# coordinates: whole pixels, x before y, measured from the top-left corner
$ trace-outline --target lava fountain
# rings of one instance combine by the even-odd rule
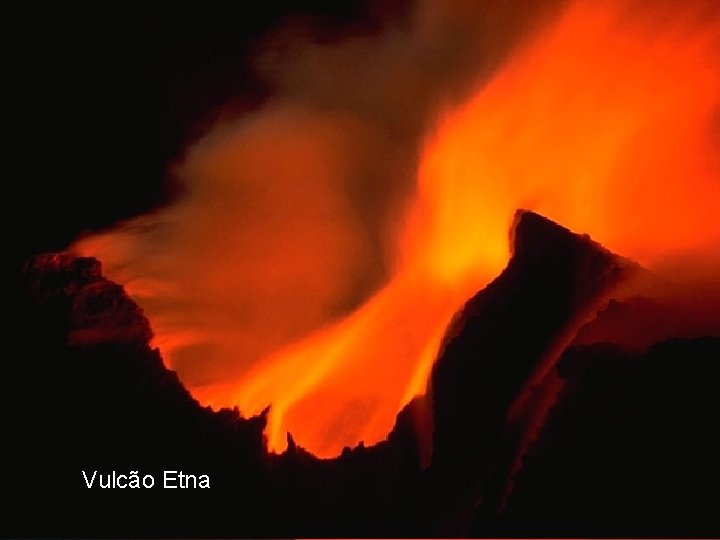
[[[338,308],[338,289],[352,291],[351,273],[372,257],[363,228],[337,181],[353,175],[353,158],[334,151],[339,134],[351,138],[357,127],[349,117],[325,118],[293,106],[278,107],[229,134],[227,126],[219,126],[193,148],[179,169],[193,182],[187,198],[149,218],[144,216],[109,232],[80,239],[73,249],[102,259],[107,275],[124,285],[148,315],[164,358],[201,402],[214,406],[238,406],[244,415],[255,414],[271,404],[267,436],[271,449],[282,451],[289,431],[298,443],[322,458],[337,455],[345,446],[385,439],[401,406],[423,391],[447,323],[465,300],[500,272],[508,260],[508,232],[516,208],[532,209],[653,269],[679,255],[720,270],[720,14],[713,2],[658,3],[577,1],[567,4],[550,24],[523,40],[508,60],[459,107],[449,107],[423,141],[415,191],[387,244],[394,256],[387,280],[351,310]],[[192,379],[192,362],[212,363],[217,355],[244,367],[228,373],[219,368],[204,380]],[[264,138],[286,152],[269,155]]]

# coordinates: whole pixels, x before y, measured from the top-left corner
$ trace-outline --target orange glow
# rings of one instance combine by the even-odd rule
[[[433,205],[443,200],[444,213],[425,213],[436,218],[429,226],[435,243],[470,230],[467,213],[483,216],[483,235],[502,238],[510,208],[524,207],[538,212],[574,230],[587,233],[607,247],[651,266],[675,251],[717,248],[720,235],[720,179],[718,175],[718,112],[720,88],[720,32],[716,19],[690,20],[675,12],[664,13],[611,9],[607,3],[586,3],[572,5],[552,28],[520,51],[509,65],[460,110],[444,119],[425,157],[420,176],[420,190]],[[477,236],[477,243],[442,259],[441,272],[455,273],[453,266],[472,267],[473,254],[481,250],[484,240]],[[429,252],[436,261],[434,249]]]
[[[209,268],[191,267],[196,282],[158,271],[147,261],[178,256],[174,253],[142,253],[133,259],[125,242],[136,242],[136,233],[126,230],[83,240],[75,248],[104,261],[110,277],[125,284],[147,312],[164,356],[201,402],[218,407],[238,405],[245,415],[255,414],[272,403],[267,436],[272,450],[283,451],[288,430],[300,445],[323,457],[337,455],[345,445],[370,444],[385,438],[402,406],[425,389],[428,374],[447,323],[464,301],[500,272],[508,260],[508,230],[517,207],[534,210],[654,269],[680,253],[704,253],[717,262],[720,248],[720,19],[711,2],[685,2],[680,6],[584,1],[570,4],[550,26],[524,42],[500,70],[463,105],[443,116],[425,145],[418,172],[417,190],[392,243],[397,260],[385,285],[346,317],[326,325],[318,314],[288,320],[291,310],[310,310],[334,301],[319,292],[343,286],[343,277],[367,252],[358,223],[334,187],[334,175],[347,175],[347,163],[324,154],[339,132],[354,133],[344,122],[312,123],[320,150],[307,141],[293,154],[300,163],[280,165],[258,148],[251,160],[257,171],[292,179],[269,195],[283,198],[282,214],[293,225],[285,226],[274,216],[261,216],[250,224],[260,232],[247,233],[225,213],[218,230],[236,239],[241,255],[215,250],[201,226],[183,238],[184,245],[201,246],[182,256],[212,259]],[[179,351],[208,343],[206,357],[223,348],[225,356],[263,358],[220,382],[221,374],[205,384],[184,378]],[[222,306],[214,314],[220,322],[193,320],[194,304],[169,311],[165,300],[175,294],[172,287],[199,287]],[[226,303],[228,291],[244,287],[261,296],[257,306],[275,305],[241,333],[232,325],[250,312]],[[233,150],[214,155],[215,168],[200,168],[195,174],[220,177],[232,170]],[[202,218],[189,210],[177,220],[213,221],[215,202]],[[293,232],[318,240],[308,254],[306,245],[293,241]],[[265,253],[278,237],[286,240],[279,257]],[[214,198],[212,182],[198,196]],[[305,162],[317,153],[328,165]],[[274,332],[281,325],[276,341],[257,336]],[[320,183],[302,184],[322,170]],[[307,281],[308,295],[296,296]]]

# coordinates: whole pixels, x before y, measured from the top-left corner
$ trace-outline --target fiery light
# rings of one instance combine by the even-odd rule
[[[201,185],[191,196],[212,203],[183,205],[154,220],[152,232],[139,229],[142,222],[79,242],[77,250],[104,260],[109,276],[124,283],[148,313],[164,356],[202,402],[216,406],[239,406],[244,414],[253,414],[272,404],[268,436],[271,449],[282,450],[289,430],[298,443],[320,456],[334,456],[346,445],[375,442],[386,437],[400,408],[423,389],[446,324],[464,300],[498,274],[508,260],[508,229],[515,209],[530,208],[576,231],[585,232],[610,249],[654,268],[679,253],[711,254],[717,262],[720,238],[720,18],[712,2],[687,2],[680,6],[586,1],[571,3],[548,27],[523,43],[508,62],[461,107],[443,116],[422,153],[416,193],[391,244],[397,248],[388,282],[346,317],[324,326],[340,288],[353,289],[345,276],[363,265],[370,252],[362,227],[336,182],[352,174],[352,159],[327,150],[338,136],[352,137],[357,127],[344,119],[310,120],[304,133],[284,133],[282,116],[224,139],[213,133],[191,153],[185,166]],[[184,375],[188,350],[212,365],[212,356],[264,358],[224,378],[218,371],[205,382]],[[163,254],[140,248],[149,235],[175,235],[179,240],[165,240]],[[252,144],[259,137],[279,137],[274,149],[293,149],[289,157]],[[204,296],[218,307],[210,313],[190,300]],[[249,164],[249,180],[236,183],[237,169]],[[228,188],[237,192],[228,202],[216,194]],[[269,206],[251,197],[278,198]],[[200,288],[200,296],[186,296],[192,287]],[[217,237],[230,236],[231,243],[218,243]]]

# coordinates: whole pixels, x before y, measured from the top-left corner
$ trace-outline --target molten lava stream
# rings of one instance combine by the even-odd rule
[[[394,280],[348,318],[282,351],[260,364],[237,384],[211,388],[206,401],[217,404],[237,403],[243,411],[261,411],[267,404],[272,404],[269,420],[269,445],[276,450],[284,449],[287,430],[291,432],[298,443],[320,456],[329,457],[337,454],[350,441],[378,441],[386,437],[400,408],[416,395],[424,392],[428,373],[446,326],[456,309],[475,287],[454,288],[434,286],[429,279],[408,274]]]

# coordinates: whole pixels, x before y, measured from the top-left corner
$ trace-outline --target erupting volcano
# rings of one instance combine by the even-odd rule
[[[111,18],[99,27],[51,25],[81,39],[58,49],[64,70],[76,62],[86,76],[64,76],[75,102],[53,98],[81,134],[54,138],[69,164],[46,158],[53,170],[27,186],[23,247],[16,256],[18,284],[10,284],[10,329],[1,405],[7,468],[3,480],[8,494],[0,532],[12,537],[718,537],[720,443],[716,440],[720,371],[720,7],[716,1],[560,0],[503,3],[474,0],[374,0],[287,2],[277,0],[234,17],[166,12],[157,20]],[[204,479],[198,489],[165,487],[164,477]]]
[[[720,147],[720,5],[717,1],[558,0],[503,3],[479,0],[273,1],[227,16],[195,7],[191,13],[117,14],[94,25],[59,17],[33,39],[45,43],[41,103],[58,112],[36,124],[61,128],[50,146],[60,159],[35,159],[52,169],[21,185],[21,250],[10,257],[18,283],[10,283],[10,328],[0,396],[8,494],[0,530],[7,537],[718,537],[720,446],[715,433],[720,410]],[[202,486],[166,487],[165,478],[202,478]]]
[[[720,270],[720,122],[720,17],[711,2],[661,3],[572,1],[546,22],[526,35],[495,71],[481,78],[457,105],[428,106],[427,116],[437,115],[429,134],[421,137],[415,189],[378,224],[353,201],[353,179],[372,168],[352,157],[352,148],[383,146],[379,127],[352,110],[323,110],[290,95],[236,121],[220,121],[188,151],[174,172],[188,184],[184,198],[150,216],[140,217],[109,232],[83,237],[72,250],[101,260],[111,279],[122,284],[148,315],[162,356],[198,400],[214,407],[238,407],[243,415],[254,415],[271,406],[267,431],[270,449],[284,451],[288,431],[299,445],[322,457],[335,456],[346,446],[377,443],[388,435],[401,408],[426,389],[428,375],[449,321],[465,300],[499,274],[509,260],[508,231],[517,208],[534,210],[673,280],[708,286]],[[388,183],[400,168],[378,169]],[[392,147],[379,157],[391,160]]]

